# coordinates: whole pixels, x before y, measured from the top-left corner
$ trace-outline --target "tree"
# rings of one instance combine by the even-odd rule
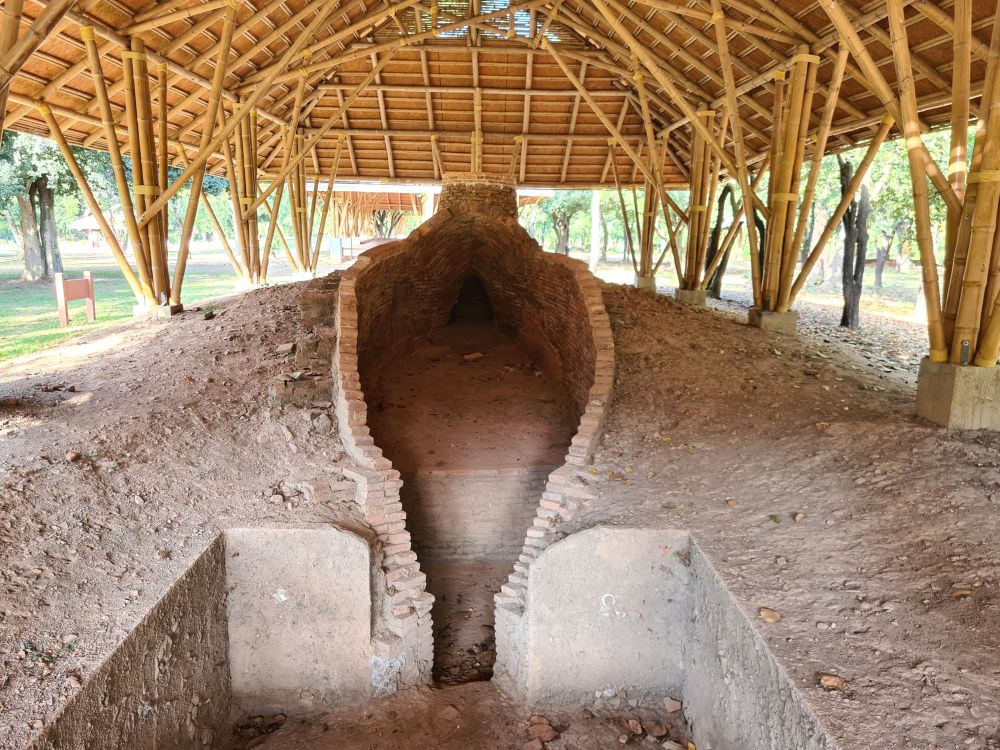
[[[731,216],[729,223],[739,221],[738,206],[735,195],[735,183],[727,181],[718,195],[715,221],[709,237],[709,243],[705,259],[706,270],[720,250],[720,244],[722,240],[725,209],[728,202]],[[707,282],[705,287],[710,297],[717,299],[721,299],[721,286],[734,242],[726,250],[726,255],[721,261],[713,275]]]
[[[22,277],[26,280],[46,279],[53,273],[62,272],[62,262],[58,244],[58,220],[56,214],[56,195],[76,194],[77,187],[61,154],[55,144],[44,138],[12,132],[5,135],[0,146],[0,208],[16,221],[15,240],[20,242],[24,270]],[[104,153],[75,148],[74,152],[96,194],[110,203],[113,187],[109,158]]]
[[[860,327],[860,306],[867,256],[868,234],[868,218],[870,211],[869,187],[863,183],[857,196],[851,203],[842,220],[844,235],[842,270],[842,291],[844,304],[840,326],[856,329]],[[851,162],[837,155],[842,193],[846,193],[854,171]]]
[[[565,255],[569,254],[571,224],[575,216],[589,209],[590,205],[590,193],[586,191],[557,190],[554,196],[546,199],[540,203],[540,208],[550,223],[556,237],[555,252]]]

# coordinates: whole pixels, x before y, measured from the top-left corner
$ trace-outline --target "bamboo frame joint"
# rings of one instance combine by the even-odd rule
[[[93,41],[96,39],[95,32],[95,27],[91,25],[80,26],[80,34],[81,40],[85,42],[89,41]]]

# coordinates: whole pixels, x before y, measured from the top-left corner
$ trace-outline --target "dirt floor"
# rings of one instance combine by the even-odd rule
[[[618,379],[606,437],[586,478],[600,491],[564,529],[568,532],[599,523],[689,528],[841,748],[991,749],[1000,745],[1000,434],[980,432],[947,432],[913,418],[915,360],[892,360],[891,344],[866,347],[810,323],[798,338],[784,338],[744,326],[745,314],[684,308],[664,298],[610,285],[605,291],[617,347]],[[268,383],[291,364],[276,348],[296,337],[298,286],[263,290],[224,303],[208,321],[204,312],[190,312],[170,322],[108,328],[0,370],[0,748],[18,748],[67,699],[222,527],[279,521],[325,523],[354,518],[350,486],[332,503],[312,503],[302,487],[345,461],[324,405],[276,408],[265,399]],[[526,742],[528,713],[485,698],[488,682],[399,697],[417,707],[393,708],[397,723],[379,723],[383,738],[367,736],[365,747],[407,747],[392,738],[393,727],[415,733],[419,747],[507,747]],[[451,723],[466,722],[467,739],[442,739],[434,724],[447,705]],[[270,747],[351,747],[345,739],[324,746],[315,723],[302,730],[312,745],[274,744]],[[845,688],[827,692],[817,684],[820,670],[843,676]],[[756,615],[761,606],[779,611],[782,620],[768,624]],[[354,717],[361,737],[373,718]]]
[[[558,402],[555,389],[533,360],[492,322],[459,322],[437,328],[390,372],[383,374],[371,395],[369,425],[376,442],[399,471],[556,466],[562,463],[575,426],[568,423]]]
[[[528,716],[518,707],[513,705],[489,682],[477,682],[458,686],[408,690],[360,709],[340,710],[319,718],[285,720],[274,733],[262,736],[243,746],[274,750],[428,750],[540,750],[543,746],[549,750],[609,750],[629,744],[660,748],[663,742],[671,742],[676,750],[688,750],[679,728],[670,724],[668,717],[632,712],[628,718],[597,717],[585,710],[569,715]]]
[[[513,561],[454,559],[435,559],[421,562],[421,569],[427,574],[427,588],[435,597],[432,615],[434,638],[434,679],[444,685],[491,679],[495,660],[494,597],[513,569]]]

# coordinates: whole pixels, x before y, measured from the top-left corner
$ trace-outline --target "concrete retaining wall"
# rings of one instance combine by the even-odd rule
[[[408,512],[408,529],[420,543],[415,550],[422,560],[431,557],[465,557],[515,559],[522,546],[524,530],[531,525],[550,468],[529,469],[459,470],[433,470],[404,474],[401,499]]]
[[[370,543],[355,534],[336,528],[296,529],[260,529],[234,529],[226,532],[226,579],[230,669],[234,710],[238,716],[262,713],[303,713],[371,698],[376,692],[371,676],[372,640],[372,588],[379,583],[373,579],[373,555]]]
[[[230,680],[227,665],[228,635],[225,610],[224,541],[219,536],[170,589],[104,663],[86,679],[80,690],[43,729],[40,737],[29,747],[33,750],[91,750],[114,747],[135,750],[197,750],[227,747],[230,704]]]
[[[768,651],[763,640],[690,536],[682,531],[598,527],[575,534],[547,548],[530,567],[523,611],[497,607],[497,681],[506,691],[538,708],[570,710],[584,705],[599,712],[632,700],[651,708],[661,707],[664,696],[682,701],[698,750],[834,750],[835,746],[793,684]]]

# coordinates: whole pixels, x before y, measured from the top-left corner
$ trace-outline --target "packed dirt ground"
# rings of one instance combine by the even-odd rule
[[[913,418],[915,360],[893,357],[890,344],[871,351],[808,321],[798,338],[783,338],[743,326],[746,313],[691,309],[624,287],[604,287],[615,336],[618,376],[607,435],[582,479],[600,490],[561,531],[569,532],[599,523],[688,528],[839,745],[846,749],[1000,748],[1000,476],[996,433],[947,432]],[[278,348],[294,340],[299,328],[298,285],[262,290],[165,322],[107,328],[0,371],[0,748],[18,748],[43,725],[222,528],[265,523],[359,523],[350,484],[330,503],[310,500],[309,483],[346,463],[325,402],[295,408],[272,405],[267,388],[292,362]],[[518,748],[527,741],[530,713],[517,707],[479,711],[473,692],[454,699],[440,691],[420,691],[432,696],[426,731],[449,705],[474,725],[474,740]],[[320,729],[290,721],[264,747],[294,747],[276,741]],[[827,690],[818,683],[818,671],[843,677],[841,689]],[[570,718],[560,737],[590,726],[588,717]],[[417,733],[411,747],[433,747],[433,735]],[[635,744],[644,736],[601,726]],[[399,709],[397,728],[412,715]]]

